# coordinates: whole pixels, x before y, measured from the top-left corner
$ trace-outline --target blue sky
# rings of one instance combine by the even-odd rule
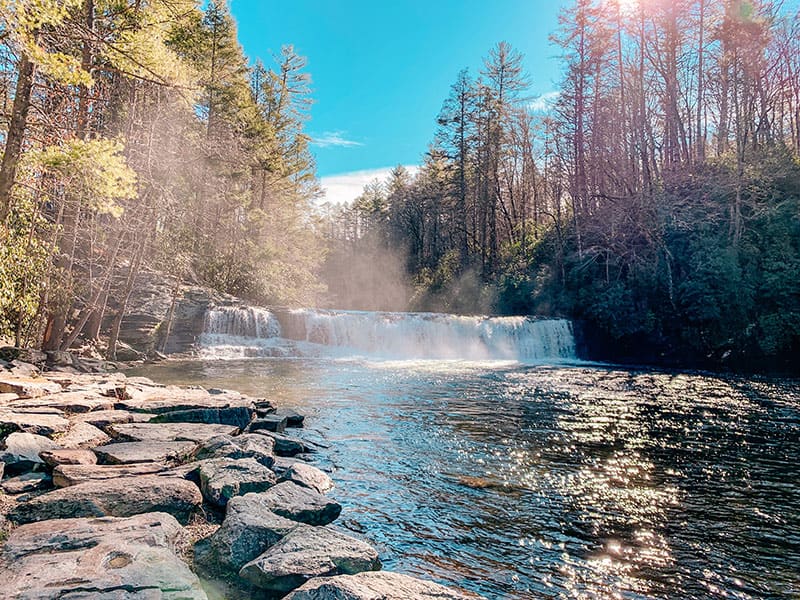
[[[232,0],[231,8],[237,20],[241,42],[250,58],[261,57],[265,63],[286,44],[294,44],[296,51],[307,57],[313,84],[315,102],[307,131],[319,142],[314,147],[319,175],[331,201],[352,200],[368,180],[397,164],[416,165],[433,136],[436,116],[458,72],[467,66],[474,75],[481,69],[482,59],[497,42],[504,40],[525,54],[532,85],[530,96],[546,95],[556,89],[559,76],[558,50],[551,45],[547,37],[558,27],[557,14],[566,0],[295,0],[280,2],[261,0]]]

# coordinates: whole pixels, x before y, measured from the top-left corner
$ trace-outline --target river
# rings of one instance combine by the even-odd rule
[[[386,568],[461,586],[490,598],[798,598],[800,585],[800,381],[731,377],[586,364],[560,357],[529,362],[508,359],[424,360],[333,356],[232,359],[227,345],[223,360],[206,353],[206,359],[152,365],[136,371],[160,381],[232,388],[271,400],[307,415],[305,437],[324,446],[315,456],[316,464],[331,473],[338,486],[332,494],[344,507],[340,525],[361,533],[377,547]]]

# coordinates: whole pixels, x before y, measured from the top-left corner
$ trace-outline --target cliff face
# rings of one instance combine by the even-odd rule
[[[198,286],[179,284],[176,279],[157,272],[142,272],[136,280],[120,330],[120,340],[140,352],[149,353],[156,351],[169,354],[189,351],[193,348],[202,332],[206,310],[213,305],[225,305],[238,303],[236,298]],[[109,316],[106,325],[110,325],[110,315],[117,310],[118,304],[109,300]]]

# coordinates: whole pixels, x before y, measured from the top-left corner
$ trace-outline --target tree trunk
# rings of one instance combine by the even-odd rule
[[[4,222],[10,212],[12,200],[11,191],[15,181],[16,173],[20,158],[27,124],[27,120],[31,99],[35,68],[34,64],[24,53],[20,58],[19,69],[11,118],[8,129],[2,163],[0,167],[0,222]]]

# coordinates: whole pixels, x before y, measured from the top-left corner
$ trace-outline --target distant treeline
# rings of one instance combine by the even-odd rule
[[[234,23],[224,2],[191,0],[0,0],[0,131],[3,153],[0,169],[0,337],[12,337],[17,344],[64,350],[80,340],[102,340],[108,355],[113,356],[120,323],[139,271],[153,269],[261,302],[310,302],[318,289],[314,270],[323,252],[309,215],[309,202],[318,192],[304,125],[311,99],[304,59],[286,46],[270,67],[249,64],[239,44]]]
[[[416,177],[399,167],[386,182],[373,182],[350,207],[329,207],[327,230],[332,249],[328,259],[331,291],[354,302],[356,290],[378,289],[374,295],[361,296],[361,306],[389,301],[379,267],[359,269],[380,257],[393,273],[391,256],[402,256],[399,269],[411,277],[413,309],[563,315],[582,320],[600,357],[671,361],[676,364],[799,367],[800,340],[800,16],[782,11],[780,2],[733,0],[660,0],[632,3],[609,0],[578,0],[563,13],[553,40],[563,52],[564,68],[561,89],[544,112],[542,99],[531,99],[520,54],[503,42],[490,52],[479,74],[460,72],[437,118],[437,131]]]

